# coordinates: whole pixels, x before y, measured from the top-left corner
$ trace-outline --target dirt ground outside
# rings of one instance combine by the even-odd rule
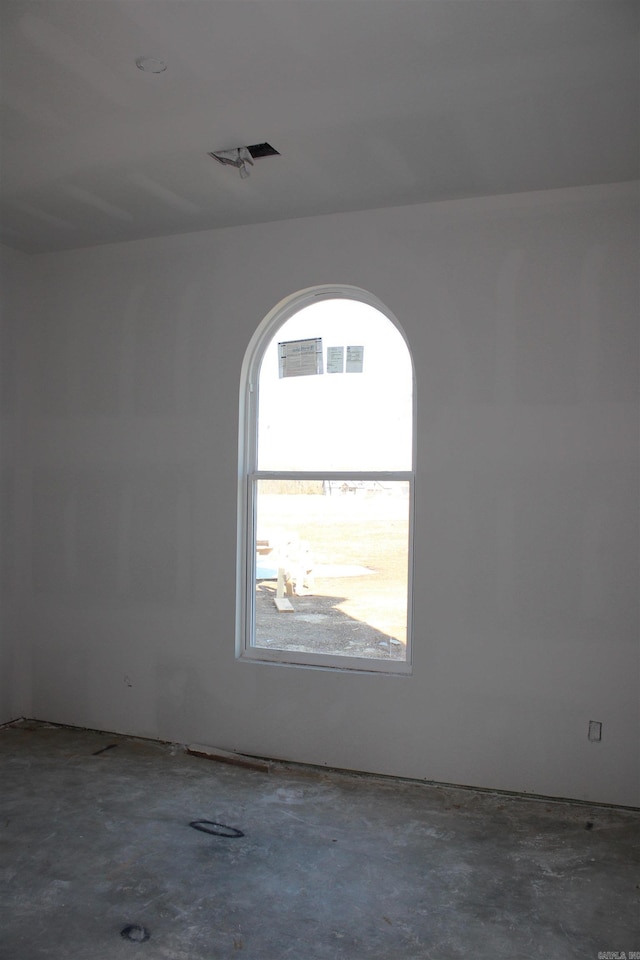
[[[408,539],[408,500],[406,484],[398,484],[389,491],[375,492],[364,490],[326,495],[260,493],[258,501],[258,536],[272,544],[308,544],[309,587],[303,594],[290,597],[295,612],[281,613],[275,607],[276,583],[273,579],[258,580],[256,586],[256,646],[380,659],[404,660],[406,655]]]

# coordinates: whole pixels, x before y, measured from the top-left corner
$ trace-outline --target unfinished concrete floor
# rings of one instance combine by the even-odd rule
[[[0,730],[0,955],[3,960],[243,960],[419,960],[596,959],[599,951],[640,951],[640,814],[633,811],[535,800],[276,765],[266,774],[192,757],[177,747],[87,731],[63,729],[29,722]],[[244,836],[220,837],[190,828],[190,821],[209,820],[243,832]]]

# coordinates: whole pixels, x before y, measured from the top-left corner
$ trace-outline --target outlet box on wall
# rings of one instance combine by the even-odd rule
[[[602,737],[602,723],[597,721],[589,721],[588,732],[588,739],[591,741],[597,742],[601,741]]]

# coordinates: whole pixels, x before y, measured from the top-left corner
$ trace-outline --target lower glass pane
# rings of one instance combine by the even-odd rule
[[[256,480],[257,536],[255,619],[255,647],[288,651],[383,660],[406,661],[409,533],[409,481],[372,481],[272,480]]]

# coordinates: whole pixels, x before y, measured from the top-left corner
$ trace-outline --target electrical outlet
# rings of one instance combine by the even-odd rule
[[[602,723],[595,721],[589,721],[588,732],[588,739],[591,741],[601,741],[602,737]]]

